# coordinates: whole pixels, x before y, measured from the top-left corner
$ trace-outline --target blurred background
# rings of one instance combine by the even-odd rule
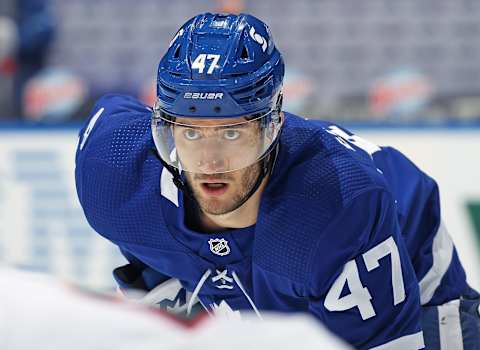
[[[180,25],[200,12],[249,12],[269,24],[275,40],[286,61],[285,101],[284,110],[313,119],[325,119],[340,123],[376,143],[393,145],[405,153],[440,183],[443,214],[474,287],[480,288],[480,96],[480,1],[427,0],[423,1],[353,0],[242,0],[176,0],[2,0],[0,4],[0,261],[12,265],[49,272],[93,288],[112,289],[111,269],[123,262],[114,248],[91,231],[77,202],[73,180],[74,156],[78,129],[98,96],[113,92],[130,94],[151,105],[155,95],[154,84],[157,64]]]

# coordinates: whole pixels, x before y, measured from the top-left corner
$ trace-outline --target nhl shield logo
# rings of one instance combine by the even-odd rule
[[[220,256],[224,256],[229,254],[230,252],[230,248],[228,244],[228,241],[222,238],[223,239],[210,239],[208,242],[212,253]]]

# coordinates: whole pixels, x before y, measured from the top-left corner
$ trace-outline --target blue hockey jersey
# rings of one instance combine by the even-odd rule
[[[108,95],[98,101],[89,120],[80,132],[75,174],[78,196],[88,221],[97,232],[117,245],[131,264],[132,276],[116,276],[121,286],[150,290],[169,278],[177,278],[186,290],[195,294],[208,310],[227,304],[232,310],[273,310],[287,312],[309,312],[334,332],[359,349],[424,348],[420,317],[420,305],[437,305],[459,297],[467,287],[464,271],[441,218],[437,184],[399,152],[391,147],[379,147],[329,122],[311,121],[286,113],[278,156],[271,176],[262,196],[256,225],[249,227],[214,233],[194,232],[186,226],[182,194],[173,183],[171,174],[164,168],[156,156],[150,125],[151,109],[131,97]]]

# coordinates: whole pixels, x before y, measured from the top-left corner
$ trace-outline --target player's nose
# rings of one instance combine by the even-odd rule
[[[224,159],[217,158],[214,158],[210,159],[203,159],[198,162],[197,167],[200,173],[207,174],[213,174],[226,172],[227,170],[225,165],[226,163]]]
[[[197,167],[200,172],[206,174],[211,174],[224,172],[228,171],[228,160],[219,145],[213,142],[207,145],[202,145],[204,146],[202,150],[201,155],[197,162]]]

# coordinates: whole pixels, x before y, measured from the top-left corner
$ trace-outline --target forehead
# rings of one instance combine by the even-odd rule
[[[219,118],[215,119],[209,118],[211,119],[205,118],[192,118],[178,117],[175,119],[175,123],[194,126],[225,126],[237,124],[244,124],[248,121],[245,117],[229,118]]]

